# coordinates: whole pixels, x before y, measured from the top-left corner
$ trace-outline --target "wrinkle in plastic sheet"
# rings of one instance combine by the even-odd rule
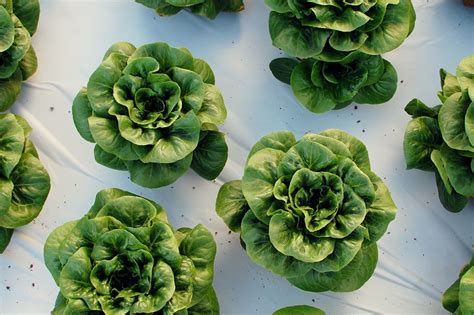
[[[0,259],[0,314],[47,314],[52,309],[58,289],[43,263],[43,245],[49,233],[59,225],[82,216],[90,207],[98,190],[109,187],[116,187],[134,192],[155,200],[164,206],[174,227],[193,226],[202,222],[214,233],[218,246],[214,283],[220,302],[222,314],[270,314],[277,308],[289,305],[306,304],[317,306],[332,314],[446,314],[439,302],[441,293],[455,280],[461,267],[469,260],[473,241],[474,207],[472,202],[461,214],[452,214],[443,209],[438,200],[433,173],[405,170],[402,147],[403,134],[409,118],[402,109],[414,96],[431,105],[437,105],[436,92],[439,88],[438,70],[442,67],[452,72],[462,58],[474,52],[474,10],[463,7],[460,0],[413,0],[417,14],[416,30],[399,49],[385,55],[397,68],[399,79],[398,91],[394,98],[383,106],[359,105],[321,115],[310,114],[297,103],[289,88],[273,78],[268,68],[269,61],[283,53],[272,47],[267,28],[268,10],[262,0],[246,0],[246,11],[238,14],[223,14],[212,22],[185,12],[173,17],[159,18],[153,11],[130,0],[103,1],[41,0],[42,9],[39,29],[33,40],[39,59],[39,71],[25,85],[13,111],[25,117],[33,127],[32,139],[38,148],[40,156],[52,179],[51,193],[41,214],[32,224],[16,230],[10,245]],[[374,275],[359,291],[348,293],[313,293],[300,291],[281,278],[252,263],[240,247],[238,235],[230,232],[214,212],[215,197],[221,183],[241,177],[246,156],[253,143],[268,132],[285,129],[292,130],[298,138],[307,132],[319,132],[328,128],[341,128],[360,138],[368,147],[374,171],[385,180],[399,209],[397,217],[379,243],[379,262]],[[127,173],[104,168],[94,161],[92,144],[82,140],[74,128],[71,113],[72,99],[97,66],[108,47],[116,41],[131,41],[137,46],[154,41],[164,41],[176,47],[186,47],[196,56],[209,62],[215,73],[218,85],[224,96],[229,113],[224,128],[229,146],[229,160],[223,172],[216,181],[207,182],[191,172],[170,186],[153,190],[141,188],[131,183]]]

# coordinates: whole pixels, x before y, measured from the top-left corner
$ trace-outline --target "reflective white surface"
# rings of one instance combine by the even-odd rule
[[[185,12],[173,17],[160,18],[153,11],[130,0],[42,0],[40,25],[33,41],[39,60],[39,71],[25,85],[13,111],[29,121],[34,130],[32,138],[52,179],[52,190],[42,212],[34,223],[16,230],[11,243],[0,259],[0,314],[50,313],[58,290],[43,263],[43,245],[49,233],[57,226],[81,216],[88,210],[99,190],[108,187],[117,187],[152,198],[165,207],[172,224],[176,227],[204,224],[215,234],[218,250],[215,266],[215,286],[220,302],[222,314],[270,314],[279,307],[306,303],[324,309],[330,314],[445,314],[439,302],[441,293],[457,278],[459,270],[470,258],[474,227],[474,202],[460,214],[452,214],[443,209],[438,199],[433,173],[405,169],[402,146],[405,127],[410,118],[402,109],[415,96],[430,105],[437,105],[436,92],[439,88],[438,73],[440,66],[452,72],[463,57],[474,53],[474,8],[465,8],[460,0],[413,0],[418,17],[415,31],[400,48],[383,56],[395,65],[399,78],[398,92],[390,102],[380,106],[360,105],[320,115],[311,114],[297,103],[288,87],[274,79],[268,68],[269,62],[282,53],[271,45],[267,25],[269,11],[262,0],[246,0],[246,11],[238,14],[223,14],[212,22]],[[318,132],[328,128],[340,128],[361,139],[367,145],[374,171],[385,180],[399,209],[397,217],[379,243],[379,262],[374,275],[360,290],[350,293],[308,293],[291,286],[287,281],[252,263],[239,245],[238,235],[230,232],[214,211],[214,203],[220,184],[241,177],[246,156],[253,143],[268,132],[285,129],[291,130],[299,137],[308,132]],[[80,138],[73,125],[71,110],[72,99],[98,65],[108,47],[118,41],[130,41],[137,46],[154,41],[164,41],[175,47],[186,47],[197,57],[205,59],[214,69],[218,86],[224,95],[229,114],[223,129],[227,134],[229,159],[223,172],[215,182],[207,182],[191,172],[169,187],[151,190],[138,187],[130,182],[127,173],[108,169],[97,164],[93,156],[93,145]]]

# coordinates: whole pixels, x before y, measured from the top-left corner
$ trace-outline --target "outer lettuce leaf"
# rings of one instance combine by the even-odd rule
[[[471,166],[472,158],[465,157],[459,154],[444,144],[441,148],[441,158],[445,167],[447,176],[454,190],[458,193],[464,196],[469,197],[474,197],[474,171]]]
[[[305,27],[300,24],[300,22],[289,16],[272,11],[270,15],[269,23],[270,35],[272,39],[273,45],[281,49],[290,55],[299,58],[309,58],[317,55],[321,53],[327,40],[329,39],[330,33],[328,30],[318,30],[311,27]]]
[[[379,240],[385,233],[388,227],[388,224],[395,219],[397,209],[395,204],[391,197],[388,187],[385,184],[376,174],[368,170],[367,174],[374,185],[375,191],[375,198],[371,205],[368,207],[368,211],[365,220],[365,226],[369,235],[369,242],[373,243]]]
[[[13,229],[9,229],[1,227],[0,228],[0,254],[2,254],[4,252],[10,241],[13,233]]]
[[[372,275],[376,266],[378,258],[378,253],[376,244],[373,244],[367,247],[363,247],[350,263],[345,267],[337,272],[320,273],[314,270],[309,272],[306,274],[296,278],[289,278],[290,283],[301,289],[308,291],[317,292],[327,291],[328,290],[338,292],[349,292],[359,289]]]
[[[287,152],[296,142],[295,136],[289,131],[279,131],[277,132],[273,132],[263,137],[253,145],[247,159],[247,161],[256,153],[261,150],[268,148],[278,150],[283,152]]]
[[[474,98],[474,56],[471,55],[463,59],[458,66],[456,72],[456,76],[458,80],[460,88],[463,90],[467,89],[470,99],[473,100]]]
[[[51,273],[57,285],[59,280],[60,272],[63,266],[59,258],[58,252],[64,235],[68,234],[77,224],[77,221],[71,221],[58,227],[50,233],[45,244],[44,251],[44,257],[45,263],[48,269]]]
[[[211,131],[201,131],[201,138],[197,147],[193,154],[193,159],[191,164],[191,168],[202,177],[209,180],[213,180],[220,174],[224,167],[228,156],[228,148],[225,139],[225,135],[218,131]]]
[[[15,36],[14,27],[14,23],[10,16],[10,14],[5,7],[1,6],[0,7],[0,22],[1,20],[0,28],[2,36],[0,38],[0,51],[3,52],[5,51],[13,44]]]
[[[191,305],[194,306],[206,296],[211,288],[214,272],[214,261],[217,249],[211,233],[202,225],[198,225],[193,230],[177,230],[185,235],[179,247],[181,254],[191,259],[196,269],[196,275],[193,286],[193,295]]]
[[[465,117],[472,102],[467,93],[464,94],[456,93],[447,98],[440,110],[438,118],[439,126],[444,140],[451,148],[456,150],[474,152],[474,146],[470,141],[469,133],[470,134],[474,133],[469,127],[470,121],[468,124],[468,129],[466,129],[466,124],[465,119],[469,120],[469,116]]]
[[[2,162],[0,165],[0,172],[5,178],[9,178],[13,170],[17,165],[21,158],[23,153],[26,139],[26,136],[22,127],[15,116],[11,114],[0,115],[1,124],[0,125],[0,158]]]
[[[153,188],[166,186],[176,181],[188,171],[191,165],[192,159],[192,155],[189,155],[181,160],[168,164],[149,163],[147,164],[140,161],[125,161],[127,168],[130,173],[132,182],[144,187]]]
[[[404,150],[406,163],[408,169],[416,168],[418,169],[430,171],[434,169],[434,166],[431,159],[431,154],[433,150],[439,148],[442,143],[441,131],[439,129],[438,124],[436,119],[429,117],[422,116],[414,119],[415,120],[410,121],[405,132],[404,141]]]
[[[216,209],[217,213],[223,220],[226,225],[234,232],[240,232],[241,228],[242,220],[245,214],[249,211],[249,207],[247,202],[242,192],[241,184],[241,180],[236,180],[225,183],[219,191],[216,201]]]
[[[287,84],[291,84],[291,76],[294,69],[298,64],[298,61],[290,58],[279,58],[272,60],[272,61],[269,66],[272,72],[275,77],[276,78],[282,82]]]
[[[387,60],[383,60],[385,65],[383,74],[377,82],[366,86],[359,90],[357,95],[353,99],[356,103],[363,104],[379,104],[384,103],[390,100],[394,95],[396,91],[398,78],[395,68]]]
[[[468,314],[474,312],[474,267],[471,267],[462,277],[460,281],[459,298],[460,308],[463,314]]]
[[[438,192],[439,199],[442,204],[448,211],[453,212],[459,212],[463,210],[466,206],[469,200],[468,198],[459,194],[454,191],[448,192],[448,191],[440,175],[436,171],[436,181]]]
[[[33,75],[36,71],[38,66],[38,62],[37,58],[36,53],[32,45],[26,53],[24,57],[20,62],[19,65],[19,69],[21,70],[23,79],[26,80]]]
[[[416,118],[424,116],[435,118],[438,116],[439,110],[441,106],[431,108],[418,99],[415,98],[409,102],[405,108],[405,111],[414,118]]]
[[[47,198],[50,188],[50,179],[47,172],[36,157],[28,154],[22,157],[14,171],[12,172],[11,179],[14,185],[13,192],[15,198],[12,202],[10,208],[0,217],[2,227],[13,228],[25,225],[29,223],[38,216]],[[28,187],[28,189],[23,189],[23,187]]]
[[[389,1],[384,0],[378,1],[377,5],[388,5],[382,21],[378,27],[368,33],[369,37],[360,50],[363,52],[372,55],[385,53],[394,49],[401,45],[411,32],[414,26],[415,14],[411,0]]]
[[[216,293],[212,287],[210,287],[203,299],[198,303],[187,310],[189,315],[216,315],[220,314],[220,310]]]

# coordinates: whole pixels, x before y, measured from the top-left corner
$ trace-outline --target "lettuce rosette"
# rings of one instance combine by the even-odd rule
[[[159,15],[166,16],[175,15],[184,9],[188,9],[193,13],[211,19],[215,19],[220,12],[236,12],[244,10],[244,5],[243,0],[134,0],[137,2],[155,10]]]
[[[456,75],[451,74],[444,70],[440,70],[442,90],[437,93],[442,104],[431,108],[417,99],[413,99],[406,107],[405,111],[414,118],[408,124],[404,138],[404,152],[407,168],[435,172],[436,180],[440,201],[446,209],[452,212],[458,212],[465,208],[470,198],[474,198],[474,55],[463,59],[457,67]]]
[[[202,224],[192,228],[182,228],[175,230],[168,222],[164,209],[155,202],[118,189],[105,189],[97,194],[95,202],[87,214],[81,219],[69,222],[57,228],[49,235],[44,248],[44,257],[46,265],[60,289],[53,314],[219,314],[218,300],[212,286],[216,251],[216,245],[212,235]]]
[[[286,84],[290,84],[295,95],[299,102],[312,112],[321,113],[334,109],[341,109],[354,102],[361,104],[378,104],[385,103],[393,97],[397,87],[397,74],[395,68],[379,55],[397,48],[410,35],[414,27],[416,16],[411,0],[264,0],[272,10],[269,20],[269,28],[273,45],[296,59],[286,58],[278,58],[271,62],[270,68],[275,77]]]
[[[11,114],[0,114],[0,253],[3,253],[11,239],[14,229],[26,225],[35,219],[39,214],[42,209],[50,190],[50,178],[46,170],[40,161],[35,147],[29,139],[29,136],[32,130],[28,123],[22,117]]]
[[[21,90],[22,82],[26,80],[36,72],[37,66],[37,58],[33,48],[31,38],[36,31],[39,19],[40,9],[38,0],[0,0],[0,111],[5,111],[10,108],[15,101]]]
[[[389,224],[395,217],[397,209],[385,184],[371,169],[367,150],[363,142],[340,130],[332,129],[316,134],[307,134],[297,142],[292,132],[284,131],[271,133],[261,139],[253,146],[246,163],[242,180],[230,181],[221,187],[216,202],[217,213],[232,231],[238,232],[248,255],[252,261],[287,279],[290,283],[303,290],[317,292],[327,291],[346,292],[358,289],[370,278],[375,269],[378,257],[376,242],[383,236]]]
[[[474,255],[469,264],[463,267],[459,275],[459,277],[443,294],[441,299],[443,307],[450,312],[457,315],[467,315],[474,314]]]
[[[386,102],[392,98],[397,88],[397,74],[390,62],[378,55],[374,56],[358,53],[350,56],[339,62],[326,62],[312,58],[301,60],[286,58],[277,58],[270,63],[270,68],[277,79],[291,86],[295,96],[301,104],[313,113],[323,113],[330,110],[344,108],[353,102],[361,104],[378,104]]]
[[[80,90],[73,104],[73,116],[76,127],[80,134],[85,140],[96,143],[94,151],[96,161],[105,166],[119,170],[129,170],[132,181],[142,186],[151,188],[162,187],[174,182],[191,168],[201,176],[209,180],[215,179],[221,172],[226,162],[228,150],[223,133],[216,127],[225,121],[227,113],[223,98],[216,86],[213,72],[205,61],[193,57],[188,50],[173,48],[164,43],[153,43],[136,48],[130,43],[122,42],[113,45],[106,53],[102,63],[90,78],[87,87]]]

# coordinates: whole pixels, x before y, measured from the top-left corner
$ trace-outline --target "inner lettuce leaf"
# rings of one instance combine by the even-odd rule
[[[122,190],[111,188],[99,192],[93,205],[85,217],[79,220],[68,222],[56,228],[49,236],[44,247],[44,255],[45,263],[60,290],[53,314],[97,313],[114,314],[139,313],[173,314],[219,314],[219,303],[212,287],[216,249],[216,244],[211,233],[201,224],[193,228],[183,228],[176,230],[168,223],[165,212],[161,206],[152,201]]]
[[[215,19],[220,12],[238,12],[244,10],[245,6],[244,5],[243,0],[135,0],[136,2],[153,9],[161,16],[169,16],[177,14],[182,10],[187,9],[193,13],[210,19]]]
[[[470,56],[463,59],[459,64],[455,75],[448,73],[445,69],[440,70],[441,82],[441,90],[437,93],[442,104],[431,108],[424,104],[419,99],[414,99],[406,106],[405,111],[414,118],[408,123],[404,139],[404,154],[408,169],[414,168],[427,171],[434,171],[440,200],[443,206],[451,212],[458,212],[465,208],[474,195],[474,106],[472,89],[474,89],[474,56]]]
[[[101,64],[91,76],[87,85],[79,91],[73,103],[72,112],[75,125],[80,135],[86,140],[96,144],[94,154],[97,162],[112,169],[129,171],[131,180],[139,185],[150,188],[156,188],[171,184],[187,172],[191,168],[201,176],[209,180],[215,179],[223,169],[227,160],[228,149],[223,133],[218,131],[217,126],[224,123],[227,113],[222,95],[214,84],[215,78],[210,66],[203,60],[194,58],[188,50],[174,48],[164,43],[153,43],[136,48],[130,43],[120,42],[115,44],[107,51]]]
[[[49,193],[51,185],[49,176],[46,170],[40,161],[36,149],[33,144],[28,138],[32,130],[28,123],[22,118],[13,114],[0,114],[0,253],[3,253],[11,239],[14,229],[26,225],[35,219],[39,214],[43,207]]]
[[[38,0],[9,0],[0,2],[0,112],[6,111],[13,105],[21,90],[22,82],[30,77],[36,72],[37,66],[37,59],[35,51],[32,46],[31,38],[36,31],[39,19],[40,7]]]
[[[308,134],[298,141],[289,131],[276,132],[266,135],[255,144],[248,157],[242,179],[225,183],[219,191],[216,202],[216,212],[233,232],[239,232],[245,249],[251,260],[274,273],[286,278],[294,285],[303,290],[317,292],[327,291],[346,292],[357,290],[370,278],[375,269],[378,255],[376,242],[384,235],[390,222],[395,218],[397,210],[388,190],[382,180],[371,171],[367,149],[361,141],[340,130],[332,129],[316,134]]]

